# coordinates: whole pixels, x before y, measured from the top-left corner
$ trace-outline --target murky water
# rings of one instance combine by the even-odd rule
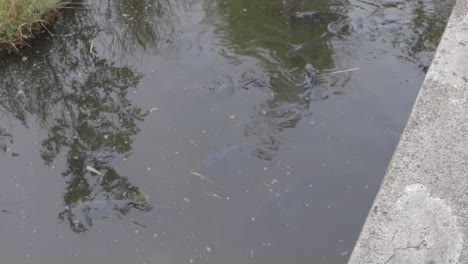
[[[19,56],[3,56],[0,68],[0,147],[0,263],[6,263],[269,263],[346,263],[390,159],[442,32],[453,1],[271,0],[196,0],[186,1],[116,0],[75,2],[53,29],[54,36],[37,41],[32,49]]]

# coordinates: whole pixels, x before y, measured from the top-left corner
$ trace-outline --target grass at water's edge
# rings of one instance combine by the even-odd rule
[[[56,0],[0,0],[0,50],[13,50],[18,51],[18,49],[25,46],[29,46],[28,41],[38,35],[46,26],[51,24],[56,18],[58,14],[57,9],[65,4]]]

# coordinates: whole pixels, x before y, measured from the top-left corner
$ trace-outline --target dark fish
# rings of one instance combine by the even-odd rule
[[[223,162],[229,161],[233,159],[237,159],[240,157],[249,157],[252,152],[256,149],[256,144],[243,143],[238,145],[232,145],[225,147],[218,151],[210,155],[202,161],[200,168],[207,168],[215,166],[220,163],[225,163]]]
[[[178,213],[183,209],[178,207],[153,205],[147,202],[137,202],[129,200],[101,199],[94,199],[96,200],[82,201],[66,207],[59,215],[59,220],[68,220],[73,231],[80,233],[88,230],[89,227],[93,226],[93,220],[110,218],[114,216],[121,218],[132,210],[143,211],[141,212],[160,211],[168,211]]]
[[[97,151],[90,151],[85,153],[86,157],[86,159],[90,161],[94,161],[109,162],[115,160],[122,160],[126,158],[131,154],[129,153],[122,153],[112,148],[103,148]]]
[[[153,210],[153,206],[147,202],[139,203],[127,200],[114,200],[112,199],[106,200],[96,200],[86,201],[80,202],[70,207],[70,211],[75,215],[83,213],[88,217],[95,218],[106,218],[111,216],[112,214],[119,213],[123,215],[127,214],[132,208],[142,211],[149,211]]]

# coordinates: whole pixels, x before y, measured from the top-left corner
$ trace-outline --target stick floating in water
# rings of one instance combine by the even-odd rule
[[[358,68],[353,68],[342,70],[331,72],[329,73],[332,74],[342,73],[349,72],[358,70],[361,68],[356,67]]]
[[[205,180],[222,189],[222,187],[218,184],[213,181],[207,177],[200,173],[195,171],[191,171],[190,174],[191,174],[198,177],[202,180]]]

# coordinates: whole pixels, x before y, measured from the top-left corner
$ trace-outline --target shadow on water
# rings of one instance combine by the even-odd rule
[[[0,68],[0,156],[23,162],[24,157],[40,159],[46,169],[36,165],[45,174],[58,175],[64,189],[49,191],[61,194],[60,207],[50,209],[59,226],[83,235],[66,237],[65,241],[95,251],[80,256],[82,261],[106,263],[134,263],[136,259],[149,263],[286,263],[345,263],[382,177],[417,90],[442,32],[448,11],[444,1],[395,2],[350,0],[293,0],[281,1],[259,0],[205,1],[101,0],[76,2],[81,8],[67,10],[52,30],[55,35],[37,40],[35,47],[18,56],[3,56]],[[55,178],[25,178],[34,185],[41,181],[51,185]],[[33,201],[36,216],[43,214],[44,201]],[[180,216],[165,219],[155,213],[163,211]],[[51,233],[57,225],[37,222]],[[157,197],[157,204],[147,201],[146,191]],[[332,73],[360,66],[358,72]],[[38,146],[21,146],[33,137]],[[129,228],[123,224],[127,219],[132,223]],[[31,234],[20,233],[27,240]],[[14,256],[12,263],[22,258]]]

